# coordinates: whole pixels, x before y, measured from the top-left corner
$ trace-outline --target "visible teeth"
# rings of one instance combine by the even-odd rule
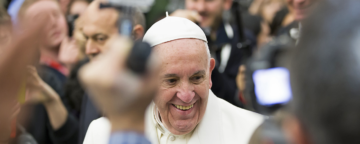
[[[193,104],[189,106],[185,106],[177,105],[174,104],[175,107],[181,110],[187,110],[193,107]]]

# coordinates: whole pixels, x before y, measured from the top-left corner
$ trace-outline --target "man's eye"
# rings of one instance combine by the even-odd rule
[[[95,42],[96,41],[101,43],[103,42],[108,38],[105,36],[96,36],[95,38]]]
[[[173,85],[178,81],[175,79],[170,79],[166,80],[167,84]]]
[[[105,38],[103,37],[98,37],[97,36],[96,41],[101,42],[105,41]]]
[[[195,76],[190,79],[195,83],[201,83],[203,81],[203,77],[205,76]]]

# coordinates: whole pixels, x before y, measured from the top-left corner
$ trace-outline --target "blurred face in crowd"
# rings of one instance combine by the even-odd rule
[[[70,4],[71,0],[58,0],[60,5],[61,11],[65,14],[67,12],[69,4]]]
[[[185,3],[186,9],[191,10],[197,11],[200,15],[201,17],[200,26],[203,27],[213,27],[220,21],[221,21],[222,14],[224,10],[228,10],[231,6],[232,2],[232,0],[186,0]]]
[[[45,42],[43,46],[46,48],[53,48],[59,46],[64,38],[67,36],[67,24],[64,16],[57,2],[52,0],[41,0],[37,2],[36,2],[30,6],[29,7],[26,11],[26,15],[30,17],[37,15],[38,11],[36,10],[41,7],[47,9],[49,12],[50,17],[47,23],[48,23],[44,29],[46,29],[47,34]]]
[[[118,35],[118,31],[116,26],[116,22],[118,17],[116,10],[112,9],[99,9],[99,3],[95,1],[94,1],[83,14],[81,17],[82,21],[80,25],[80,30],[85,38],[86,41],[85,46],[85,52],[87,56],[91,59],[95,57],[95,56],[108,49],[106,46],[110,39],[113,38]]]
[[[209,92],[212,85],[211,78],[211,74],[215,64],[214,59],[211,59],[209,64],[206,47],[203,41],[195,39],[178,39],[155,46],[155,52],[158,52],[162,63],[160,67],[159,79],[161,83],[158,95],[153,99],[159,111],[162,122],[168,130],[174,134],[179,135],[185,134],[191,132],[202,119],[206,110]]]
[[[295,20],[300,21],[304,19],[307,15],[309,11],[309,8],[311,5],[315,0],[286,0],[288,6],[290,10],[291,11],[293,12],[295,16]]]

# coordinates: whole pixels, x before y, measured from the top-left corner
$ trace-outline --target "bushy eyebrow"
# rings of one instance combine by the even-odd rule
[[[177,77],[179,77],[175,74],[166,74],[164,77],[164,78]]]
[[[206,72],[204,70],[201,70],[196,72],[192,75],[205,75]],[[178,77],[178,75],[176,74],[167,74],[163,77],[166,78]]]
[[[196,72],[192,75],[205,75],[207,73],[203,70],[201,70]]]

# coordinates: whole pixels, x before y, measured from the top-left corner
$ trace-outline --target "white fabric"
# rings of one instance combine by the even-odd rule
[[[185,18],[168,16],[152,25],[148,30],[144,36],[143,41],[148,42],[152,47],[162,43],[178,39],[187,38],[194,38],[202,40],[206,42],[207,42],[207,40],[205,34],[200,27],[193,22]]]
[[[227,65],[228,61],[230,57],[231,51],[231,45],[229,44],[227,44],[223,46],[221,50],[221,58],[220,56],[221,60],[220,65],[218,70],[219,70],[220,73],[223,73]]]
[[[247,144],[252,134],[257,127],[261,124],[263,120],[263,116],[234,106],[227,102],[215,96],[210,89],[207,107],[202,121],[201,121],[193,132],[187,144]],[[103,117],[92,122],[88,130],[87,134],[85,138],[84,144],[107,144],[110,132],[110,127],[109,121],[105,121]],[[154,144],[158,144],[157,125],[154,121],[154,117],[153,110],[154,104],[149,106],[149,107],[146,113],[145,124],[145,134],[148,139]],[[171,140],[166,142],[171,144]]]
[[[107,118],[103,117],[101,117],[91,122],[87,131],[83,144],[108,144],[109,138],[110,138],[111,126],[110,122]]]
[[[188,142],[192,135],[193,131],[187,134],[181,135],[175,135],[171,133],[168,131],[160,120],[158,109],[154,106],[153,106],[155,104],[153,104],[149,107],[153,109],[153,124],[156,125],[157,135],[158,140],[159,144],[185,144]]]

